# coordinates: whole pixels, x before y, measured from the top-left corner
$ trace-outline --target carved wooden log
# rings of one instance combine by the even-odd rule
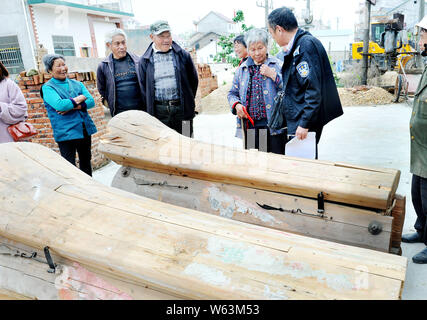
[[[36,144],[26,143],[0,144],[0,235],[11,241],[40,250],[48,246],[54,255],[132,283],[176,297],[190,299],[400,299],[407,266],[407,259],[399,256],[309,238],[227,219],[167,204],[135,195],[97,183],[49,149]]]
[[[197,179],[225,183],[312,198],[316,198],[322,191],[326,200],[375,209],[388,210],[392,204],[400,177],[400,170],[372,168],[330,162],[306,160],[250,150],[238,150],[227,147],[209,144],[185,137],[166,127],[157,119],[142,111],[128,111],[113,118],[108,125],[108,134],[104,136],[100,144],[99,150],[115,162],[125,166],[169,174],[185,176]]]
[[[400,232],[401,237],[402,226],[393,222],[399,220],[399,215],[388,216],[377,210],[362,209],[328,202],[324,205],[325,212],[319,214],[317,200],[251,188],[184,177],[127,167],[123,167],[116,173],[111,186],[152,199],[244,222],[330,241],[386,252],[400,250],[400,243],[393,243],[390,249],[390,242],[393,234]],[[369,227],[374,222],[382,229],[378,232],[372,232]]]

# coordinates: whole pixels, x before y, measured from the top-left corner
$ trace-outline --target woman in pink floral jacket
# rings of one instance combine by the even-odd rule
[[[21,91],[15,82],[8,78],[9,74],[7,70],[0,61],[0,143],[12,142],[14,141],[7,130],[8,126],[26,120],[28,114],[26,101]]]

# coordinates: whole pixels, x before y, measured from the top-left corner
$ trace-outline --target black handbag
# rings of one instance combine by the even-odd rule
[[[287,129],[287,124],[286,119],[284,115],[284,111],[285,105],[284,106],[286,86],[289,80],[290,74],[290,66],[286,70],[283,80],[282,90],[278,92],[274,99],[273,108],[268,121],[268,126],[271,131],[276,131],[282,129]]]

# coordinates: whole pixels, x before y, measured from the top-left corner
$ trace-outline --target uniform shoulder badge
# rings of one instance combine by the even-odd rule
[[[304,61],[299,64],[298,65],[296,68],[301,77],[304,78],[308,77],[309,73],[310,73],[310,69],[308,63],[305,61]]]

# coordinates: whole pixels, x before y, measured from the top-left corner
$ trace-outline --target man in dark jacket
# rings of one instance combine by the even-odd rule
[[[193,130],[193,119],[195,115],[195,101],[198,85],[198,75],[193,62],[189,53],[184,50],[172,40],[171,30],[167,21],[158,21],[150,26],[152,43],[144,54],[140,60],[141,87],[143,99],[148,113],[156,117],[166,125],[180,133],[188,136],[192,136]]]
[[[317,143],[319,142],[324,126],[329,122],[344,114],[327,54],[320,41],[307,32],[298,28],[298,24],[295,16],[290,9],[283,7],[271,12],[269,16],[269,31],[274,39],[284,50],[283,78],[284,86],[288,77],[282,112],[287,123],[288,135],[293,135],[302,140],[306,139],[309,131],[316,132]]]
[[[127,47],[126,43],[127,37],[125,33],[120,29],[116,29],[106,35],[106,43],[112,52],[106,59],[99,64],[97,71],[97,86],[101,96],[103,104],[109,107],[111,115],[113,117],[122,112],[130,110],[144,110],[144,104],[142,98],[139,77],[139,57],[127,51]]]

